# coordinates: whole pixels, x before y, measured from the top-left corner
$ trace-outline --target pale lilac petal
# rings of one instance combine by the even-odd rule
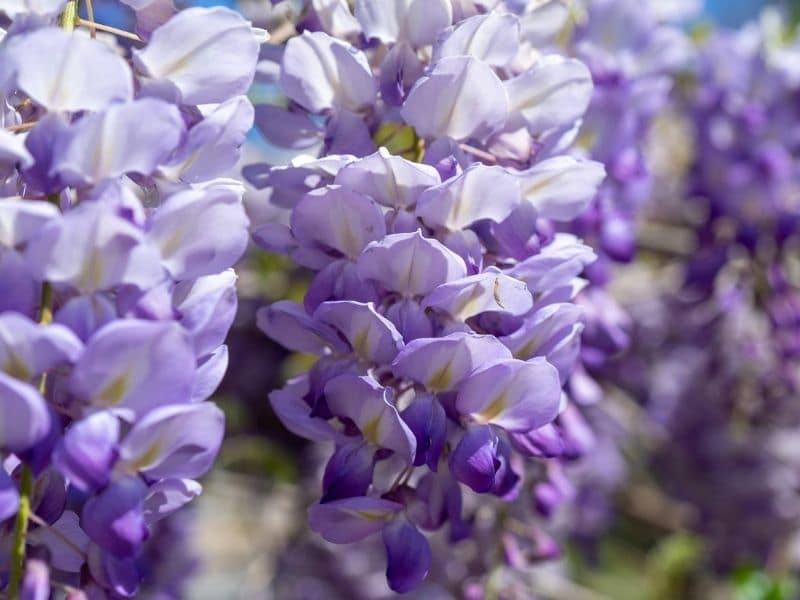
[[[457,56],[471,56],[493,66],[500,67],[507,65],[513,60],[518,51],[520,43],[520,26],[519,19],[508,13],[491,12],[484,15],[475,16],[463,21],[453,28],[442,41],[437,43],[434,49],[434,62],[446,57]]]
[[[34,158],[25,146],[25,136],[18,135],[5,129],[0,129],[0,179],[4,180],[13,174],[17,166],[24,169],[32,165]]]
[[[260,309],[257,314],[257,325],[259,329],[271,338],[291,350],[298,352],[317,354],[323,354],[334,345],[335,333],[321,326],[298,304],[290,301],[279,301]]]
[[[349,6],[347,0],[312,0],[312,6],[317,18],[325,31],[337,38],[345,38],[356,35],[361,32],[361,27],[359,23],[352,14]]]
[[[12,248],[25,243],[29,240],[47,223],[59,215],[58,208],[49,202],[9,198],[0,200],[0,245]]]
[[[83,344],[70,330],[60,324],[41,325],[18,313],[7,312],[0,314],[0,370],[20,379],[29,380],[36,376],[57,366],[75,363],[83,349]]]
[[[487,362],[499,359],[511,358],[510,352],[493,336],[458,332],[439,338],[421,338],[408,343],[401,351],[393,364],[393,371],[398,376],[413,380],[424,385],[429,391],[438,392],[454,390],[477,368]]]
[[[202,485],[192,479],[176,479],[172,478],[162,480],[151,486],[143,502],[143,515],[148,526],[168,516],[200,495],[202,491]]]
[[[86,293],[107,289],[125,283],[146,289],[157,284],[164,276],[156,250],[146,242],[142,232],[127,220],[118,216],[111,208],[96,202],[86,202],[71,210],[58,219],[49,221],[28,244],[25,255],[34,275],[41,280],[66,284]]]
[[[540,356],[544,354],[543,349],[555,347],[572,329],[574,325],[580,321],[583,313],[581,308],[572,303],[555,303],[537,310],[533,316],[525,320],[518,330],[500,339],[511,351],[515,358],[526,360],[535,356]]]
[[[191,402],[201,402],[211,397],[221,384],[229,366],[229,353],[227,345],[221,345],[209,354],[198,359],[198,363],[195,374],[192,390]]]
[[[423,307],[436,309],[450,315],[453,319],[464,321],[476,315],[486,312],[501,312],[513,315],[523,315],[533,307],[533,297],[524,282],[502,273],[493,266],[482,273],[444,284],[438,287],[424,298]]]
[[[236,293],[237,275],[231,268],[219,273],[181,282],[175,286],[173,293],[173,304],[178,315],[177,320],[190,333],[197,358],[204,356],[218,348],[224,341],[235,317],[238,305]]]
[[[375,202],[367,196],[349,190],[340,186],[330,186],[309,192],[296,206],[291,218],[291,228],[295,238],[300,244],[319,247],[324,250],[333,250],[353,260],[358,258],[365,246],[371,242],[383,238],[386,232],[383,214]]]
[[[106,412],[100,412],[73,423],[66,431],[53,453],[53,463],[57,470],[68,479],[71,484],[86,492],[93,492],[105,486],[109,481],[114,464],[117,458],[117,445],[120,429],[119,422],[116,417]]]
[[[342,375],[328,382],[325,388],[325,396],[329,408],[334,415],[351,419],[368,442],[375,446],[395,451],[409,463],[413,461],[416,449],[416,438],[400,416],[397,410],[388,398],[389,392],[370,377],[363,377],[352,375]]]
[[[335,328],[347,341],[356,355],[363,359],[380,364],[388,364],[392,362],[403,345],[403,338],[391,322],[377,313],[373,304],[348,301],[323,302],[314,312],[314,319]]]
[[[377,39],[386,44],[401,41],[406,41],[416,48],[432,44],[438,32],[452,23],[452,7],[449,0],[356,0],[355,16],[361,24],[365,37]]]
[[[488,166],[478,163],[471,166],[459,175],[423,192],[419,198],[416,213],[426,225],[456,231],[467,227],[480,220],[488,220],[499,222],[506,218],[521,201],[520,183],[513,175],[501,167]]]
[[[336,39],[323,32],[306,32],[290,39],[284,52],[279,84],[287,96],[311,112],[316,113],[339,108],[357,112],[373,104],[376,94],[376,85],[365,55],[347,43]]]
[[[165,163],[182,140],[186,130],[178,108],[159,99],[145,98],[134,102],[113,104],[101,113],[94,113],[87,115],[71,126],[64,139],[57,141],[59,151],[53,161],[50,174],[59,174],[65,183],[75,186],[94,183],[130,173],[151,175],[159,165]]]
[[[211,467],[221,444],[225,420],[222,411],[209,401],[196,404],[165,406],[152,410],[136,423],[119,445],[119,459],[124,468],[141,473],[153,479],[172,478],[195,478],[205,473]]]
[[[48,434],[51,424],[51,416],[45,401],[34,387],[0,372],[0,448],[16,453],[21,453],[31,448],[40,441]]]
[[[38,307],[41,290],[41,286],[31,275],[26,262],[20,254],[12,250],[8,251],[0,250],[0,311],[13,311],[33,317]]]
[[[569,221],[584,211],[595,196],[599,187],[605,176],[605,169],[602,164],[594,161],[580,161],[568,156],[560,156],[545,160],[524,171],[516,172],[522,191],[523,197],[534,206],[541,217],[560,221]]]
[[[183,104],[200,104],[222,102],[234,96],[245,94],[253,81],[259,49],[259,44],[249,23],[234,11],[223,7],[205,8],[194,7],[181,11],[152,32],[148,45],[140,50],[134,50],[133,58],[135,67],[146,76],[160,84],[168,84],[176,89]]]
[[[592,96],[593,86],[591,74],[585,65],[578,60],[555,55],[549,55],[540,59],[531,68],[503,84],[508,94],[510,112],[527,126],[532,135],[537,135],[554,128],[569,125],[583,115]]]
[[[380,498],[364,497],[356,497],[332,501],[324,504],[314,504],[309,509],[309,524],[312,530],[318,533],[327,541],[338,544],[352,543],[363,539],[382,530],[403,508],[401,504]]]
[[[127,419],[146,413],[151,409],[164,404],[178,404],[190,402],[195,359],[191,344],[184,330],[177,324],[128,319],[110,323],[97,332],[88,342],[85,351],[72,372],[70,389],[80,398],[97,407],[108,408]]]
[[[160,250],[163,265],[175,279],[191,279],[220,272],[232,266],[244,254],[249,238],[247,230],[249,222],[242,204],[243,189],[232,185],[216,185],[211,187],[181,191],[167,198],[155,214],[147,235]]]
[[[414,205],[422,192],[428,188],[437,185],[441,181],[437,171],[430,166],[413,162],[391,154],[383,146],[376,153],[350,163],[337,173],[335,183],[368,196],[381,205],[391,208],[408,208]]]
[[[503,84],[489,66],[471,57],[449,57],[438,62],[429,74],[419,80],[409,94],[401,111],[403,118],[423,137],[450,137],[458,141],[472,138],[484,139],[504,126],[509,110],[508,97]]]
[[[590,247],[585,245],[577,238],[569,234],[557,234],[553,242],[542,249],[541,253],[523,261],[509,271],[509,275],[525,281],[528,285],[532,292],[544,292],[566,284],[581,273],[586,266],[594,262],[596,256]]]
[[[561,386],[557,370],[542,357],[528,361],[514,360],[504,360],[480,368],[464,381],[459,390],[455,407],[461,415],[469,415],[477,423],[495,425],[509,431],[526,432],[552,422],[558,414],[561,400]]]
[[[461,258],[436,240],[424,237],[418,229],[415,233],[388,235],[378,242],[374,242],[367,247],[359,258],[357,264],[358,273],[361,278],[379,283],[386,289],[409,295],[424,295],[443,283],[466,276],[466,266]]]
[[[56,27],[47,27],[17,36],[4,50],[2,60],[7,61],[16,72],[16,84],[35,102],[52,111],[102,110],[113,102],[131,100],[133,93],[133,79],[131,71],[124,59],[115,52],[112,47],[98,40],[91,39],[78,33],[68,33]]]
[[[310,416],[311,408],[304,400],[304,396],[308,393],[308,381],[304,377],[289,381],[285,387],[269,394],[270,403],[277,416],[288,430],[301,437],[315,441],[324,441],[337,439],[340,435],[324,419]]]
[[[252,126],[254,118],[254,107],[245,96],[237,96],[219,105],[201,121],[190,129],[185,141],[178,150],[169,169],[170,173],[177,171],[179,180],[189,183],[195,183],[208,180],[222,175],[235,166],[240,157],[240,148],[244,144],[247,133]]]

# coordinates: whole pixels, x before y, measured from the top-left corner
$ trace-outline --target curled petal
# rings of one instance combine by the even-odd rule
[[[248,242],[247,228],[249,223],[242,204],[243,189],[236,186],[215,185],[202,189],[192,189],[179,192],[169,197],[156,212],[148,236],[160,251],[163,265],[175,279],[190,279],[219,272],[232,266],[243,254]]]
[[[154,409],[137,422],[121,442],[119,451],[120,461],[124,467],[155,479],[170,478],[196,478],[208,471],[215,458],[222,440],[225,419],[222,411],[209,401],[196,404],[166,406]]]
[[[124,418],[131,419],[163,404],[177,404],[189,402],[196,359],[186,332],[177,324],[128,319],[113,322],[100,329],[88,342],[85,351],[72,372],[71,385],[73,393],[97,407],[112,409]]]
[[[80,185],[98,182],[130,173],[149,175],[167,160],[183,139],[185,128],[179,110],[173,105],[158,99],[146,98],[134,102],[114,104],[101,113],[90,113],[69,128],[62,139],[57,141],[59,150],[52,163],[50,175],[57,174],[69,185]]]
[[[0,62],[7,61],[15,72],[17,86],[36,102],[50,111],[60,111],[101,110],[114,102],[130,100],[133,94],[133,79],[130,69],[124,59],[115,53],[112,47],[98,40],[90,39],[76,32],[70,34],[56,27],[45,27],[16,37],[6,47]]]
[[[373,446],[393,450],[410,463],[413,461],[416,450],[416,439],[410,429],[402,419],[394,405],[390,403],[388,397],[389,391],[370,377],[364,377],[353,375],[342,375],[329,381],[325,387],[325,395],[329,409],[334,415],[351,419],[359,429],[364,438]]]
[[[314,316],[316,320],[336,328],[346,339],[355,353],[362,358],[380,364],[390,364],[403,345],[403,338],[391,322],[377,313],[372,303],[361,303],[350,301],[323,302],[315,311]]]
[[[112,483],[99,494],[89,499],[84,506],[80,520],[81,527],[96,544],[116,557],[124,558],[134,556],[140,549],[149,534],[143,517],[142,504],[147,492],[147,487],[139,477],[126,477]]]
[[[501,167],[489,166],[478,163],[471,166],[459,175],[425,191],[419,198],[416,213],[428,226],[444,228],[453,231],[463,229],[480,220],[488,220],[499,222],[506,218],[521,201],[520,185],[514,176]]]
[[[392,208],[407,208],[414,205],[422,192],[428,188],[440,183],[439,173],[430,166],[413,162],[391,154],[382,146],[378,151],[371,155],[350,163],[337,173],[335,183],[366,195],[381,205]]]
[[[525,283],[502,273],[493,266],[482,273],[441,285],[427,295],[423,303],[423,307],[441,310],[455,319],[465,321],[473,316],[487,312],[499,312],[515,315],[525,315],[533,306],[533,298]]]
[[[501,462],[498,453],[498,440],[497,436],[489,425],[479,425],[468,428],[449,457],[448,463],[452,474],[459,481],[478,493],[483,493],[491,491],[495,484],[495,480],[501,466]]]
[[[489,66],[471,57],[460,56],[446,58],[437,63],[428,75],[420,79],[410,92],[401,111],[403,118],[423,137],[450,137],[459,141],[471,138],[483,139],[503,127],[508,115],[508,97],[503,84]]]
[[[358,273],[362,279],[375,281],[387,289],[409,295],[424,295],[443,283],[466,276],[466,265],[461,258],[436,240],[424,237],[418,229],[413,233],[387,235],[382,239],[367,246],[357,262]]]
[[[38,375],[57,366],[74,363],[79,357],[83,349],[83,344],[68,328],[58,324],[41,325],[18,313],[7,312],[0,314],[0,369],[12,376],[24,380],[29,380]]]
[[[281,88],[293,100],[311,112],[317,113],[332,109],[344,109],[356,112],[373,104],[376,94],[376,86],[366,56],[359,50],[322,32],[306,32],[301,35],[294,37],[287,43],[283,58],[280,77]]]
[[[439,31],[450,25],[452,18],[452,8],[450,0],[356,0],[355,15],[362,27],[365,37],[377,39],[386,44],[405,40],[415,47],[422,47],[433,43]]]
[[[580,161],[568,156],[560,156],[545,160],[524,171],[517,174],[524,198],[535,207],[539,216],[559,221],[568,221],[579,215],[588,205],[595,196],[599,187],[605,176],[605,169],[602,164],[594,161]]]
[[[537,135],[554,128],[570,125],[584,114],[592,96],[593,88],[592,77],[587,67],[578,60],[555,55],[549,55],[540,59],[531,68],[503,84],[508,94],[510,112],[526,125],[531,135]]]
[[[506,13],[491,12],[487,14],[474,16],[464,20],[455,27],[434,47],[434,62],[446,57],[470,55],[492,66],[501,67],[511,62],[517,54],[520,43],[520,25],[519,20],[516,16]]]
[[[322,504],[314,504],[309,509],[309,522],[311,529],[318,533],[327,541],[338,544],[345,544],[361,540],[380,531],[403,509],[403,505],[395,502],[379,498],[365,497],[355,497],[337,500]]]
[[[162,480],[151,486],[143,502],[143,516],[148,525],[168,516],[198,496],[202,491],[202,486],[197,482],[190,479],[180,479],[171,478]]]
[[[5,417],[0,419],[0,448],[16,453],[24,452],[40,442],[49,432],[51,423],[51,417],[45,401],[35,388],[28,384],[13,378],[0,371],[0,414]],[[9,419],[10,414],[14,417]]]
[[[203,8],[196,7],[180,11],[153,32],[147,45],[144,49],[134,51],[133,59],[136,67],[143,74],[161,84],[169,85],[177,91],[181,102],[185,104],[201,104],[222,102],[232,97],[246,93],[254,78],[259,46],[250,24],[234,11],[223,7]]]
[[[561,398],[561,386],[558,371],[542,357],[528,361],[514,360],[502,360],[476,370],[460,387],[456,401],[456,409],[460,414],[469,415],[475,422],[492,424],[507,430],[523,432],[538,428],[553,421],[559,413]]]
[[[74,485],[85,492],[92,492],[103,487],[108,483],[117,455],[117,444],[120,428],[117,418],[106,412],[99,412],[84,419],[74,422],[67,430],[64,436],[60,441],[53,455],[53,464]]]
[[[368,197],[340,186],[329,186],[308,193],[297,205],[292,213],[291,222],[292,233],[299,243],[311,246],[315,245],[325,250],[333,250],[352,260],[356,259],[368,243],[383,238],[386,232],[384,219],[381,211],[375,202]]]
[[[421,338],[412,341],[402,349],[392,366],[394,373],[398,376],[413,380],[425,386],[429,391],[440,392],[455,390],[477,367],[490,361],[511,358],[510,352],[493,336],[458,332],[439,338]]]

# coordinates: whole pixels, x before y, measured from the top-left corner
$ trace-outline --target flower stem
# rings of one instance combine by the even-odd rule
[[[16,518],[12,554],[12,562],[8,590],[8,600],[17,600],[24,566],[26,539],[30,512],[30,498],[32,486],[32,478],[30,470],[26,465],[22,465],[21,473],[19,506]]]

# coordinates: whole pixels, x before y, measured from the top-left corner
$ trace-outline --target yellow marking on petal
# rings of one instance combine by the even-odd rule
[[[353,337],[351,344],[354,352],[361,358],[365,359],[369,357],[368,339],[369,329],[365,328],[357,333]]]
[[[472,416],[476,422],[483,424],[491,422],[495,418],[507,407],[507,395],[503,393],[495,397],[481,412],[472,414]]]
[[[450,368],[452,363],[448,362],[444,367],[433,373],[426,383],[427,388],[432,391],[444,391],[450,386],[452,379],[452,374]]]
[[[138,471],[151,464],[160,453],[162,446],[161,442],[156,440],[149,448],[130,464],[131,470]]]
[[[13,351],[9,351],[8,356],[2,370],[12,377],[22,380],[28,380],[32,375],[29,371],[24,361],[17,355]]]
[[[126,373],[115,378],[104,387],[99,393],[96,398],[99,404],[106,406],[112,406],[118,404],[123,398],[129,387],[128,374]]]
[[[378,445],[379,429],[380,416],[371,419],[365,423],[361,429],[361,432],[365,439],[374,445]]]
[[[387,520],[392,513],[386,510],[377,510],[375,509],[371,510],[363,509],[359,510],[357,509],[348,511],[352,514],[361,518],[368,521],[376,521]]]

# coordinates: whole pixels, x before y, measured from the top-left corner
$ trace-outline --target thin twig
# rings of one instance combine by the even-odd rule
[[[86,20],[79,17],[76,20],[76,24],[83,27],[91,28],[109,33],[141,43],[145,42],[137,35],[133,33],[107,25]]]
[[[32,128],[36,125],[38,121],[32,121],[10,126],[5,128],[6,131],[13,132],[19,132],[26,131]]]
[[[463,151],[476,157],[480,159],[486,163],[492,164],[496,164],[497,160],[495,156],[490,153],[484,151],[474,147],[463,143],[458,145]]]
[[[94,16],[93,9],[92,0],[85,0],[85,4],[87,13],[88,21],[91,23],[90,28],[90,38],[96,38],[96,32],[97,28],[94,22]]]

